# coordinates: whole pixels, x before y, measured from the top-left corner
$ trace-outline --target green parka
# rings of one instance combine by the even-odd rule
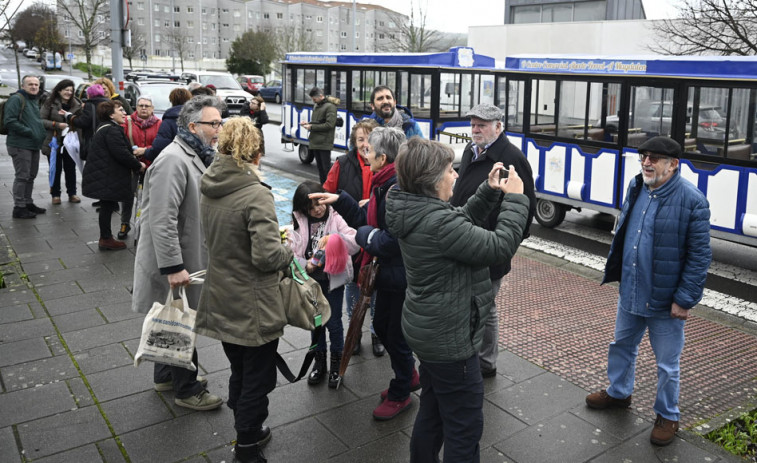
[[[6,145],[18,148],[35,151],[40,149],[46,136],[46,131],[40,116],[40,111],[37,98],[32,99],[22,90],[20,90],[10,96],[6,102],[4,110],[4,124],[8,130],[8,134],[6,140]],[[22,99],[26,100],[24,104],[22,114]]]
[[[455,207],[437,198],[413,194],[394,189],[387,194],[386,219],[390,232],[398,238],[406,270],[407,288],[402,314],[402,331],[409,346],[421,360],[436,363],[447,363],[469,358],[480,350],[485,322],[494,305],[488,266],[510,261],[519,246],[528,215],[529,199],[523,194],[505,194],[500,209],[496,227],[492,232],[484,228],[489,214],[496,206],[501,193],[484,182],[463,207]]]
[[[196,330],[199,334],[230,343],[246,346],[260,346],[281,337],[287,320],[279,291],[280,271],[287,267],[293,256],[291,249],[281,242],[273,195],[267,185],[263,184],[255,171],[249,165],[241,169],[229,155],[219,155],[201,179],[201,222],[205,234],[209,259],[207,271],[197,311]]]
[[[337,116],[337,109],[336,105],[341,100],[328,96],[319,103],[314,106],[310,121],[311,125],[309,139],[309,148],[315,150],[332,150],[335,136],[335,131]]]

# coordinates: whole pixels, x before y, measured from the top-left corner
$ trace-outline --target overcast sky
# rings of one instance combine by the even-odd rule
[[[412,0],[412,4],[416,6],[421,5],[427,13],[427,23],[428,27],[446,32],[468,33],[468,26],[495,25],[501,25],[504,21],[504,0]],[[675,16],[674,0],[642,0],[648,19],[657,19]],[[411,1],[407,0],[358,0],[358,3],[378,4],[405,14],[409,14]],[[7,11],[12,12],[19,3],[23,3],[22,8],[32,4],[34,0],[11,0],[11,7]],[[53,0],[43,0],[48,3]]]

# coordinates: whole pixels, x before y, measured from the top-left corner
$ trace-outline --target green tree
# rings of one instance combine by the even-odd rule
[[[33,5],[17,13],[13,21],[13,32],[16,40],[23,40],[29,48],[36,46],[45,46],[37,40],[38,36],[38,32],[42,31],[46,29],[45,24],[54,14],[48,7],[40,3],[34,3]]]
[[[226,60],[227,70],[232,73],[241,74],[254,74],[265,75],[269,73],[271,68],[271,64],[277,57],[277,44],[272,34],[259,31],[247,31],[239,37],[232,43],[228,58]]]

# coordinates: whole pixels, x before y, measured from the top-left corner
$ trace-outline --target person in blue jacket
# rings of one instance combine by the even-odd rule
[[[374,112],[367,118],[375,120],[380,126],[400,128],[408,139],[414,136],[419,136],[425,138],[419,125],[415,120],[409,108],[397,105],[393,91],[388,86],[377,86],[373,91],[371,95],[371,106]]]
[[[692,308],[701,300],[708,269],[711,261],[709,204],[703,193],[681,176],[679,169],[681,147],[674,139],[658,136],[643,143],[638,149],[642,172],[630,181],[606,265],[604,282],[620,281],[614,341],[609,346],[607,375],[611,386],[586,397],[587,406],[595,409],[626,408],[631,404],[638,347],[644,334],[648,330],[650,343],[655,354],[658,374],[657,395],[653,408],[656,414],[656,420],[649,440],[654,444],[664,446],[672,442],[679,427],[680,412],[678,407],[681,353],[684,345],[684,325]]]
[[[192,98],[192,94],[184,87],[173,89],[169,95],[169,100],[173,106],[162,115],[162,122],[157,135],[150,148],[145,149],[144,158],[150,162],[153,162],[163,149],[169,145],[174,139],[177,133],[177,120],[184,104]]]

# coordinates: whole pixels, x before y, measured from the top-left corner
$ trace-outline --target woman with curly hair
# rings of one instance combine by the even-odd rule
[[[228,405],[234,412],[236,433],[235,460],[244,463],[265,461],[261,448],[270,440],[271,431],[264,423],[268,415],[268,394],[276,385],[275,359],[279,340],[287,321],[279,290],[279,271],[285,269],[293,258],[292,250],[281,242],[273,196],[268,185],[261,182],[258,169],[261,157],[261,136],[251,120],[245,117],[233,117],[226,122],[219,137],[218,155],[201,179],[201,222],[205,233],[209,262],[196,317],[196,330],[199,334],[220,340],[231,365]]]

